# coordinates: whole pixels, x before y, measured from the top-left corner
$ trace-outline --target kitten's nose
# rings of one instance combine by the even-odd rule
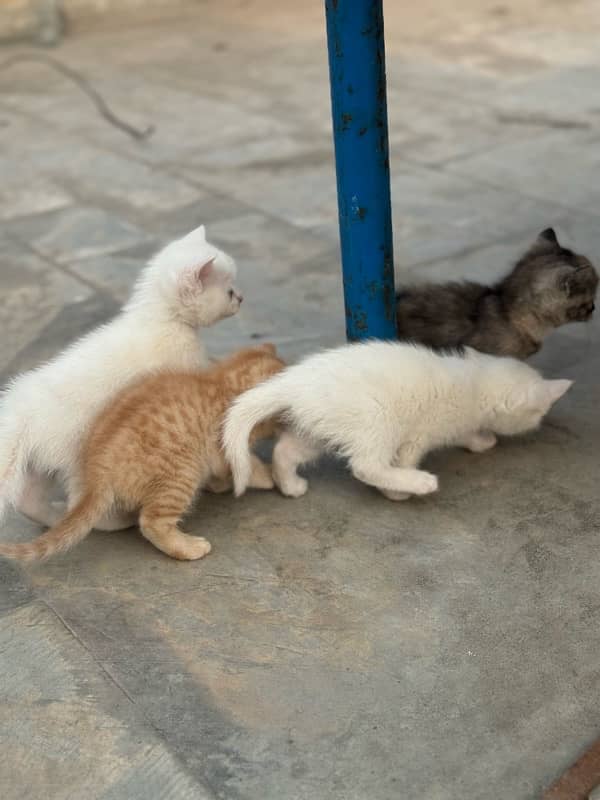
[[[239,294],[236,294],[237,299],[240,305],[242,303],[243,299],[243,295]]]

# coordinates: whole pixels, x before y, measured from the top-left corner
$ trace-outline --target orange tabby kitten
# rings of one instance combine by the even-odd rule
[[[222,418],[231,401],[238,395],[281,370],[285,365],[271,343],[243,350],[205,371],[160,373],[146,378],[123,390],[97,417],[82,448],[78,485],[69,487],[69,512],[53,527],[33,542],[0,546],[0,556],[26,561],[41,559],[65,550],[84,538],[101,518],[116,507],[123,511],[139,511],[139,524],[142,534],[159,549],[168,555],[181,560],[199,559],[211,551],[211,545],[206,539],[182,533],[176,525],[190,505],[198,488],[206,487],[215,491],[224,491],[231,487],[230,472],[221,449],[221,428]],[[274,487],[269,468],[254,456],[251,487],[268,489]],[[255,427],[254,440],[275,433],[275,420]]]

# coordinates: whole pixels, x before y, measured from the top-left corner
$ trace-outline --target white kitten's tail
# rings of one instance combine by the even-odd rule
[[[29,455],[29,448],[25,431],[21,423],[12,415],[7,415],[0,422],[0,521],[8,506],[17,504],[23,488]]]
[[[281,380],[281,376],[276,376],[245,392],[234,401],[226,415],[223,430],[223,441],[226,458],[230,465],[233,478],[235,495],[239,496],[243,494],[249,482],[251,473],[251,455],[249,445],[249,438],[253,428],[260,422],[285,410],[289,405],[289,399]]]

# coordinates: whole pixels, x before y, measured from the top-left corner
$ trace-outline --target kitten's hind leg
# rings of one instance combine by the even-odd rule
[[[392,467],[408,469],[417,469],[423,453],[421,448],[413,442],[409,442],[404,444],[398,449],[393,458],[391,464]],[[403,491],[402,492],[380,488],[379,491],[387,498],[395,502],[404,501],[411,497],[411,493]]]
[[[266,490],[273,489],[274,483],[269,466],[252,453],[251,458],[252,470],[248,486],[251,488],[264,489]],[[206,484],[205,488],[212,493],[224,493],[233,489],[233,482],[231,474],[229,471],[224,475],[213,475]]]
[[[436,491],[438,487],[438,480],[436,476],[428,472],[411,467],[395,467],[356,458],[352,458],[350,464],[353,474],[359,480],[370,485],[374,486],[383,492],[393,493],[390,499],[401,499],[396,493],[404,493],[420,495],[428,494]]]
[[[25,477],[24,487],[17,505],[18,511],[29,519],[39,524],[50,527],[54,525],[64,516],[65,508],[64,504],[52,502],[52,496],[56,486],[55,480],[49,474],[28,471]]]
[[[232,490],[233,486],[233,482],[231,474],[226,475],[228,476],[212,476],[206,484],[204,488],[212,493],[224,493]]]
[[[497,442],[497,438],[492,432],[484,431],[478,431],[466,437],[457,444],[472,452],[477,453],[484,452],[494,447]]]
[[[251,457],[252,470],[248,486],[251,488],[269,490],[274,488],[274,483],[270,467],[266,464],[256,455],[252,454]]]
[[[272,471],[275,483],[283,494],[290,497],[300,497],[308,490],[308,481],[297,474],[297,468],[303,464],[313,460],[319,455],[318,449],[293,433],[286,431],[280,437],[273,451]]]
[[[178,529],[178,523],[193,501],[197,486],[197,475],[180,475],[173,478],[172,482],[163,481],[152,489],[144,500],[140,513],[139,524],[142,535],[164,553],[174,558],[182,560],[195,560],[203,557],[211,551],[211,544],[206,539],[185,534]]]
[[[138,520],[138,514],[134,512],[128,512],[114,507],[105,513],[94,525],[94,529],[105,532],[114,532],[124,530],[132,527],[136,525]],[[76,474],[70,476],[67,482],[67,487],[68,501],[66,505],[69,511],[78,503],[82,493],[81,477]],[[54,503],[55,507],[63,506],[63,515],[65,504]]]
[[[135,526],[137,522],[137,513],[121,511],[115,509],[105,514],[94,526],[96,530],[107,532],[114,532],[124,530]]]
[[[176,527],[184,510],[176,510],[172,507],[166,507],[162,502],[154,505],[150,504],[142,508],[139,520],[139,526],[144,537],[160,550],[171,557],[181,560],[194,560],[202,558],[210,552],[211,544],[205,538],[192,536],[182,532]]]

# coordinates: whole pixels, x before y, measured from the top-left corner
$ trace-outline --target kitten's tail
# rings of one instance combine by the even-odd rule
[[[235,496],[241,496],[247,487],[251,473],[251,455],[249,445],[249,438],[253,428],[260,422],[285,410],[290,405],[282,380],[283,374],[274,377],[245,392],[234,401],[226,414],[223,429],[223,441],[226,459],[230,465],[233,477]]]
[[[0,557],[16,560],[24,563],[39,560],[44,560],[53,555],[67,550],[87,536],[103,513],[108,509],[111,499],[107,494],[94,489],[84,495],[78,503],[53,527],[33,541],[25,543],[0,545]]]

